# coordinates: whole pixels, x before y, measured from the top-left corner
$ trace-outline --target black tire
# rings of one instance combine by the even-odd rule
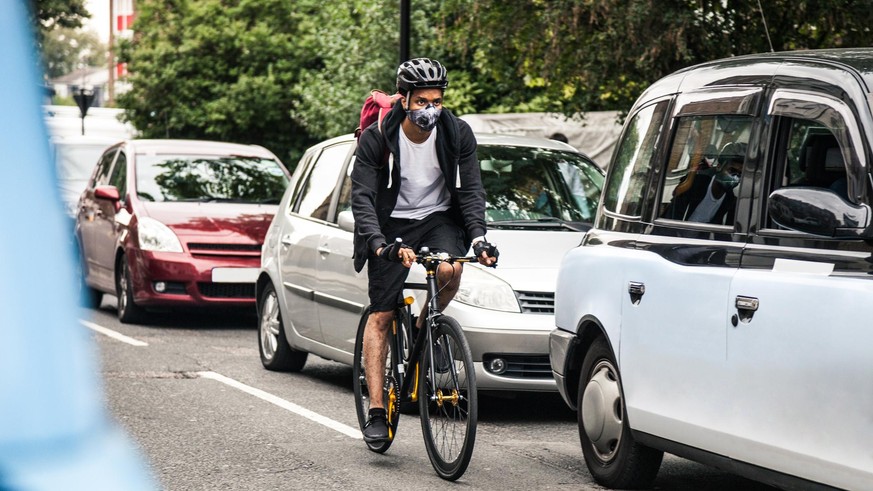
[[[146,317],[145,311],[135,303],[129,267],[125,256],[121,256],[116,271],[116,285],[117,311],[118,319],[123,323],[140,323],[144,321]]]
[[[664,452],[644,446],[634,440],[628,423],[619,373],[612,353],[605,339],[601,337],[594,341],[586,354],[582,364],[578,400],[578,421],[581,444],[587,467],[597,483],[609,488],[628,489],[650,488],[658,472]]]
[[[452,481],[462,477],[472,457],[475,440],[478,412],[478,403],[475,373],[470,348],[457,321],[447,316],[440,316],[433,334],[434,350],[435,379],[432,390],[431,382],[430,356],[426,349],[422,354],[423,359],[420,365],[418,387],[422,430],[428,455],[435,470],[441,478]],[[431,400],[441,395],[443,400]]]
[[[308,352],[292,349],[287,341],[276,290],[270,282],[264,289],[258,304],[258,331],[260,359],[264,368],[274,371],[297,372],[303,369],[308,357]]]
[[[372,452],[383,453],[390,447],[396,434],[400,416],[400,404],[397,396],[399,389],[396,374],[396,367],[399,361],[398,356],[394,348],[395,342],[393,334],[389,330],[388,349],[388,355],[386,360],[385,379],[385,384],[383,388],[383,399],[388,418],[389,440],[385,442],[371,443],[365,443]],[[367,421],[370,407],[370,390],[367,384],[365,370],[363,362],[363,341],[365,328],[369,316],[366,312],[362,317],[357,330],[353,363],[353,385],[356,411],[360,428],[362,432]]]

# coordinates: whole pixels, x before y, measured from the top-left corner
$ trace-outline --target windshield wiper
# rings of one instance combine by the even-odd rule
[[[203,197],[190,198],[186,198],[175,200],[181,202],[189,202],[212,203],[244,203],[248,201],[238,198],[225,198],[211,197],[205,196]]]
[[[493,226],[497,228],[505,227],[509,228],[513,227],[526,228],[536,227],[547,228],[560,228],[568,230],[584,232],[590,228],[589,226],[578,222],[571,222],[554,217],[542,217],[535,219],[527,219],[503,220],[488,222],[488,226]]]

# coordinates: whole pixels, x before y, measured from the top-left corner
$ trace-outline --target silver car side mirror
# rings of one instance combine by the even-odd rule
[[[354,220],[353,213],[350,209],[339,213],[337,218],[337,222],[340,229],[350,232],[354,232]]]

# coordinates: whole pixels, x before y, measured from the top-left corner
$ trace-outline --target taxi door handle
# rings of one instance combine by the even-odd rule
[[[645,287],[644,283],[640,282],[630,281],[628,285],[628,290],[632,304],[637,305],[640,303],[642,297],[645,293]]]
[[[731,323],[734,327],[738,326],[741,321],[744,325],[750,323],[755,313],[759,307],[759,298],[738,295],[735,300],[735,306],[737,310],[737,313],[731,316]]]
[[[737,310],[748,311],[756,312],[759,306],[759,302],[758,298],[737,295],[735,302],[735,306]]]

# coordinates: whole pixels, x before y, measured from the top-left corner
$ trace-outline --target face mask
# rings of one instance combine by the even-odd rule
[[[409,120],[424,131],[428,132],[434,129],[436,125],[442,109],[435,108],[433,105],[429,105],[423,109],[413,110],[407,110],[407,116]]]
[[[725,173],[720,173],[715,176],[716,182],[718,182],[726,191],[730,191],[738,185],[740,181],[740,177],[738,175],[734,175]]]

